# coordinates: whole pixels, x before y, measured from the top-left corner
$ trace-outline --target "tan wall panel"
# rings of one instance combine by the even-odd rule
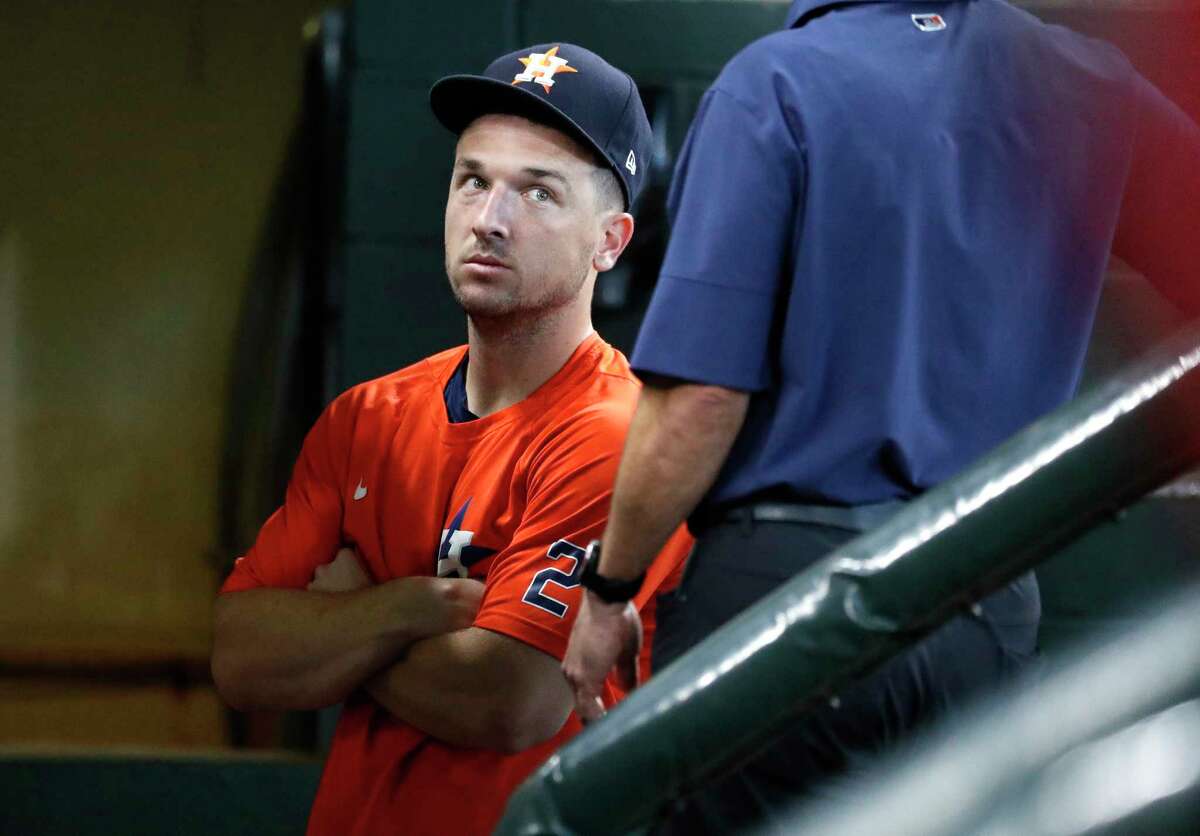
[[[190,657],[207,652],[210,600],[217,581],[209,560],[216,528],[216,494],[233,329],[265,211],[299,104],[302,22],[325,4],[309,0],[256,4],[219,0],[62,3],[8,0],[0,17],[0,114],[0,354],[0,521],[0,635],[5,643],[103,648],[146,645]]]
[[[49,743],[97,745],[135,745],[220,746],[228,743],[224,711],[214,691],[209,687],[174,688],[161,685],[110,684],[66,681],[59,679],[0,680],[0,744]]]
[[[18,245],[15,234],[0,226],[0,554],[18,526],[21,515],[20,501],[21,493],[17,479],[19,469],[17,463],[18,450],[17,441],[18,365],[16,360],[18,300],[16,293],[16,278],[19,268]]]

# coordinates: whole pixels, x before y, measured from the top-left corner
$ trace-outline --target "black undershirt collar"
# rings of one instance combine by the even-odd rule
[[[466,388],[466,373],[468,357],[465,353],[463,358],[449,380],[444,390],[444,399],[448,418],[451,423],[462,423],[477,420],[479,416],[472,413],[468,407]]]

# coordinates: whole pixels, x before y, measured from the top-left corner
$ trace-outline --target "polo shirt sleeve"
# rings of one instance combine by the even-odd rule
[[[767,79],[758,98],[750,103],[715,86],[704,95],[681,152],[667,201],[672,227],[665,259],[632,355],[634,370],[749,391],[763,390],[771,383],[770,335],[785,276],[788,272],[805,177],[804,154],[790,117],[772,94]]]
[[[262,527],[252,548],[236,561],[232,571],[221,588],[222,593],[265,587],[303,589],[312,580],[316,567],[331,560],[341,543],[342,502],[339,473],[343,471],[348,451],[348,430],[344,425],[351,405],[348,397],[344,395],[325,410],[308,434],[294,468],[283,505],[271,515]]]
[[[1190,316],[1200,315],[1200,129],[1185,113],[1145,79],[1136,76],[1136,135],[1130,169],[1113,246],[1114,252],[1142,273],[1163,293]]]

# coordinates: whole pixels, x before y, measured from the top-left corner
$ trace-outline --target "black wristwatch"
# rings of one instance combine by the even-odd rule
[[[581,585],[608,603],[620,603],[628,601],[637,595],[645,579],[645,571],[634,579],[622,580],[607,578],[597,573],[600,560],[600,540],[592,540],[586,550],[584,559],[584,566],[581,577]]]

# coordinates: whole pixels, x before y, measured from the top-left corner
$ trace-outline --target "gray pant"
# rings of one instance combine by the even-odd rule
[[[979,615],[964,614],[955,618],[838,694],[837,706],[825,704],[804,716],[793,729],[748,764],[677,803],[654,833],[729,833],[748,826],[768,827],[801,799],[836,791],[828,779],[862,770],[892,744],[928,720],[964,706],[976,693],[999,685],[1035,661],[1040,601],[1035,576],[1030,572],[982,601]],[[748,519],[719,523],[701,533],[680,589],[659,599],[653,654],[654,668],[661,669],[727,621],[859,532],[835,525],[753,521]]]

